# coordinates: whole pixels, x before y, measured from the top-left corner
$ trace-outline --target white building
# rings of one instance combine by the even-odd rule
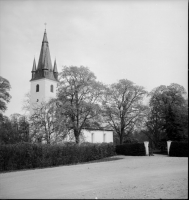
[[[81,130],[83,131],[84,138],[86,142],[96,143],[100,143],[104,142],[108,143],[113,142],[113,130],[107,130],[101,129],[97,130],[93,129],[85,129]]]
[[[108,143],[113,142],[113,130],[105,129],[101,128],[103,129],[82,129],[80,136],[80,140],[81,144],[83,142],[98,143],[102,143],[104,142]],[[70,141],[74,142],[75,140],[73,132],[71,132],[65,139],[64,141]]]

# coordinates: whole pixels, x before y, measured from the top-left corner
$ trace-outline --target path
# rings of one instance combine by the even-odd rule
[[[122,159],[113,161],[65,166],[51,168],[21,171],[5,173],[0,173],[0,199],[7,198],[58,198],[62,199],[66,198],[79,199],[89,198],[93,199],[98,198],[135,199],[139,198],[144,199],[150,198],[163,199],[167,198],[171,199],[175,198],[182,199],[188,199],[188,158],[183,158],[171,157],[159,155],[154,156],[143,156],[139,157],[125,156],[116,156],[124,159]]]

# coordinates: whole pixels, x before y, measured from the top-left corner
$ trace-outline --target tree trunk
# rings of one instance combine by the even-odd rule
[[[122,126],[121,131],[119,135],[120,139],[120,144],[123,144],[123,140],[124,132],[124,128]]]
[[[80,134],[78,130],[74,130],[74,133],[76,144],[79,144],[80,142],[80,136],[79,138]]]
[[[121,133],[119,136],[120,142],[120,146],[123,142],[123,138]]]

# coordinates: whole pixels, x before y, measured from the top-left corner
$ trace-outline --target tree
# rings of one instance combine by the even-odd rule
[[[96,77],[87,67],[79,66],[81,67],[72,66],[68,67],[64,66],[59,76],[60,80],[58,87],[58,100],[60,103],[60,107],[59,112],[68,119],[67,127],[69,130],[73,130],[76,142],[76,143],[80,143],[80,136],[82,128],[86,125],[92,120],[99,115],[100,111],[100,105],[101,97],[103,93],[104,87],[102,83],[96,81]]]
[[[2,118],[0,122],[0,143],[5,144],[13,144],[21,142],[28,142],[30,141],[29,136],[29,124],[26,117],[19,114],[13,114],[10,116],[10,120],[7,116],[2,116]]]
[[[31,109],[30,100],[30,96],[31,98],[30,92],[27,92],[25,95],[25,97],[23,101],[22,110],[26,111],[25,112],[25,114],[29,115]]]
[[[187,137],[187,131],[188,126],[186,122],[188,118],[188,113],[187,115],[188,108],[186,100],[183,96],[187,93],[186,92],[183,86],[178,85],[174,83],[167,86],[162,85],[152,90],[150,94],[149,95],[151,96],[150,103],[150,111],[148,120],[146,124],[149,137],[153,138],[152,141],[153,139],[156,143],[159,141],[163,138],[167,140],[181,140]]]
[[[14,142],[18,140],[15,139],[15,132],[12,128],[12,126],[11,122],[7,116],[5,116],[1,115],[0,128],[0,144],[7,144],[16,143]]]
[[[30,135],[32,139],[33,142],[39,142],[46,141],[47,144],[57,143],[60,139],[64,139],[67,133],[66,131],[65,124],[65,119],[63,116],[59,116],[59,114],[61,113],[57,112],[56,100],[52,99],[48,102],[42,102],[34,107],[33,108],[33,113],[30,117]]]
[[[27,117],[24,115],[20,115],[22,114],[15,113],[10,116],[10,119],[12,127],[16,132],[18,140],[18,142],[30,142],[29,133],[29,123]]]
[[[11,88],[10,84],[8,80],[0,76],[0,111],[4,112],[7,108],[7,105],[6,104],[10,102],[11,96],[9,93],[10,88]]]
[[[143,120],[147,107],[142,104],[142,101],[144,96],[147,92],[145,91],[143,87],[135,85],[135,84],[130,81],[126,79],[123,79],[116,83],[113,84],[108,87],[104,96],[103,107],[103,115],[105,119],[105,120],[115,131],[119,137],[120,143],[121,144],[122,144],[124,139],[132,133],[137,126],[140,126],[143,121]]]

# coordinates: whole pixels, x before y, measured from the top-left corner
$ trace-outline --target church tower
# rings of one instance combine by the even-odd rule
[[[34,57],[33,65],[31,73],[32,73],[32,77],[30,81],[31,82],[30,95],[30,108],[31,106],[30,114],[32,110],[32,106],[36,105],[43,101],[47,102],[50,98],[55,98],[56,96],[56,90],[58,79],[58,73],[57,69],[56,60],[55,59],[54,66],[53,68],[52,66],[50,54],[48,41],[47,38],[46,28],[45,30],[42,42],[41,50],[37,67],[36,69],[36,65],[35,59]]]

